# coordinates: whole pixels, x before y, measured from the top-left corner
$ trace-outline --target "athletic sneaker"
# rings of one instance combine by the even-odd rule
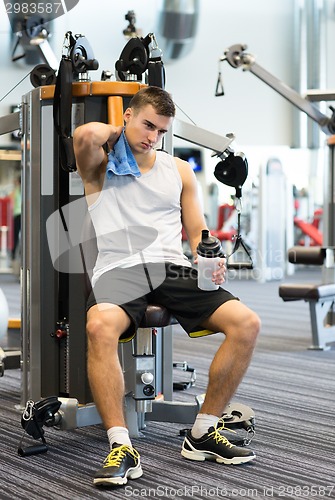
[[[220,431],[226,430],[222,421],[219,421],[215,427],[210,427],[205,435],[198,439],[193,438],[190,430],[189,429],[184,440],[181,453],[183,457],[191,460],[200,461],[208,460],[215,461],[219,463],[236,465],[248,462],[255,459],[256,455],[250,449],[233,445],[224,435],[220,434]]]
[[[101,469],[96,472],[93,482],[96,485],[122,485],[126,484],[128,479],[136,479],[142,476],[143,472],[140,463],[140,455],[135,449],[127,445],[122,445],[114,443],[111,451],[105,460]]]

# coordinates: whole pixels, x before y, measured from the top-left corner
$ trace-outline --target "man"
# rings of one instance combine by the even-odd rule
[[[216,332],[224,332],[225,337],[211,364],[205,400],[192,428],[185,438],[181,454],[187,459],[199,461],[209,459],[228,464],[240,464],[254,459],[255,455],[251,450],[234,446],[219,432],[223,427],[221,416],[243,377],[250,362],[260,325],[259,317],[223,288],[208,292],[199,290],[196,279],[197,272],[183,254],[181,243],[182,224],[187,234],[192,252],[196,258],[196,248],[206,224],[198,200],[196,179],[190,164],[155,148],[172,124],[175,113],[175,107],[169,93],[157,87],[147,87],[139,91],[132,99],[124,114],[124,128],[95,122],[78,127],[74,134],[74,145],[78,170],[83,180],[91,217],[97,236],[99,253],[92,281],[93,289],[87,305],[88,375],[93,396],[109,438],[110,452],[94,479],[94,484],[117,485],[142,476],[139,453],[132,447],[123,412],[124,380],[118,357],[118,342],[132,338],[148,303],[156,303],[167,307],[188,333],[204,328]],[[225,262],[222,258],[212,280],[221,286],[224,282]],[[130,170],[124,170],[122,154],[116,153],[120,140],[128,151]],[[143,243],[137,233],[137,228],[142,228]],[[119,158],[121,163],[120,172],[115,165]],[[106,144],[112,154],[107,155],[104,148]]]

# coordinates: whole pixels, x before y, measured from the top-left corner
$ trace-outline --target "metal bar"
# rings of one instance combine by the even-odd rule
[[[319,124],[325,134],[332,135],[328,127],[330,119],[322,113],[312,104],[301,96],[301,95],[267,71],[262,67],[256,63],[253,63],[248,70],[272,88],[277,92]]]
[[[0,117],[0,135],[1,135],[15,131],[21,128],[20,119],[20,112],[17,112],[6,115],[2,117]]]
[[[311,102],[330,101],[335,101],[335,89],[331,90],[315,89],[310,89],[306,91],[305,97],[306,99]]]
[[[162,391],[165,401],[173,401],[173,332],[172,330],[174,326],[170,325],[163,328],[161,332],[162,338],[161,337],[162,345],[162,351],[160,360],[162,373]]]
[[[40,42],[37,46],[37,47],[41,53],[42,57],[45,61],[52,69],[57,70],[59,66],[59,61],[55,55],[48,41],[48,40],[45,39]]]
[[[221,136],[204,129],[198,127],[194,125],[175,119],[173,125],[173,134],[174,136],[188,141],[192,143],[214,151],[218,153],[223,153],[229,146],[233,142],[235,138],[234,134],[229,134],[229,136]]]
[[[323,197],[324,195],[323,212],[323,247],[335,247],[335,146],[330,139],[328,143],[328,164],[324,171],[324,190]]]
[[[29,96],[25,94],[22,98],[23,120],[23,127],[22,165],[22,174],[21,179],[22,201],[21,238],[22,245],[21,258],[21,265],[22,269],[21,276],[21,350],[22,355],[21,368],[22,373],[21,378],[21,407],[24,408],[30,396],[29,389],[29,366],[30,362],[29,355],[29,344],[30,346],[29,331],[30,295],[30,268],[28,244],[30,217],[29,207],[30,193],[29,188],[31,171],[30,168],[30,146],[28,149],[28,141],[30,141],[28,115],[26,109],[29,105]]]
[[[27,120],[29,143],[29,156],[27,156],[25,189],[26,187],[25,199],[26,213],[24,219],[26,240],[22,242],[25,254],[27,268],[23,271],[29,273],[28,290],[23,291],[30,296],[26,311],[27,317],[23,319],[27,326],[29,358],[29,364],[28,368],[29,374],[29,398],[36,402],[43,396],[42,391],[41,341],[43,328],[41,324],[41,318],[43,310],[43,305],[40,298],[46,293],[41,288],[41,279],[42,265],[40,248],[41,222],[41,194],[40,181],[41,159],[41,123],[40,96],[38,88],[27,94],[29,110]]]
[[[174,401],[153,401],[152,412],[146,414],[146,418],[148,421],[169,422],[187,424],[193,423],[199,411],[199,406],[196,401],[192,403],[188,402]]]

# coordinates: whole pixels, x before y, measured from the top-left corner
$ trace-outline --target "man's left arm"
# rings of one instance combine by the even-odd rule
[[[196,177],[191,167],[187,162],[177,158],[175,158],[182,181],[181,207],[182,219],[182,223],[188,237],[190,247],[193,256],[197,260],[197,254],[196,250],[201,238],[201,231],[204,229],[208,229],[202,209],[198,194],[198,189]],[[213,276],[216,284],[223,284],[226,270],[225,259],[221,259],[219,263],[217,272],[213,273]]]
[[[187,234],[191,250],[194,257],[196,257],[196,248],[201,238],[201,232],[203,229],[207,229],[207,226],[204,215],[201,208],[201,204],[199,199],[197,181],[194,173],[188,162],[176,158],[177,165],[182,181],[181,208],[182,224]]]

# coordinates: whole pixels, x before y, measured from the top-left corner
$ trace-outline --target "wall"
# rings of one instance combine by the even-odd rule
[[[178,106],[188,114],[198,125],[221,134],[234,131],[240,143],[253,145],[290,144],[291,130],[291,105],[251,74],[240,69],[234,69],[224,62],[221,67],[224,80],[225,97],[214,97],[218,71],[218,61],[225,48],[236,43],[246,43],[251,54],[256,54],[258,63],[290,85],[292,78],[292,35],[294,2],[290,0],[275,1],[253,0],[236,0],[232,2],[220,0],[200,0],[201,8],[198,32],[193,51],[182,60],[166,65],[167,89],[171,91]],[[100,79],[101,69],[112,69],[125,44],[122,32],[127,23],[124,18],[128,10],[135,10],[138,27],[142,27],[143,35],[155,30],[158,10],[161,4],[160,0],[144,0],[140,3],[132,1],[115,2],[110,0],[100,0],[94,4],[91,0],[80,0],[77,6],[67,14],[53,22],[51,44],[56,55],[60,59],[64,35],[67,30],[86,35],[100,64],[99,70],[91,73],[91,79]],[[0,98],[33,68],[22,62],[11,63],[11,54],[14,41],[10,35],[10,26],[1,1],[0,8],[0,55],[1,65]],[[21,95],[32,89],[27,77],[0,105],[0,115],[8,114],[10,105],[20,102]],[[0,139],[0,145],[9,139],[3,135]],[[184,119],[183,113],[179,112],[179,117]]]
[[[167,89],[172,93],[177,104],[197,125],[223,135],[229,132],[236,133],[237,148],[255,147],[290,146],[292,142],[292,122],[293,106],[251,73],[230,67],[226,62],[221,64],[225,95],[221,97],[214,97],[220,58],[226,48],[236,43],[248,44],[248,51],[256,56],[256,62],[290,86],[293,81],[293,52],[294,0],[252,0],[236,0],[232,3],[225,0],[200,0],[200,11],[198,33],[191,53],[179,61],[166,64]],[[132,0],[120,2],[101,0],[95,3],[90,0],[81,0],[73,10],[53,22],[50,43],[57,58],[61,59],[63,38],[66,31],[85,34],[100,64],[99,70],[90,73],[93,80],[99,80],[103,69],[114,69],[114,65],[126,43],[122,31],[126,26],[125,14],[130,10],[135,10],[138,27],[142,28],[143,36],[154,30],[159,41],[156,25],[159,10],[163,0],[143,0],[139,3]],[[11,57],[14,41],[3,5],[0,1],[0,99],[23,78],[29,73],[33,66],[28,66],[23,60],[13,63]],[[11,105],[19,103],[23,94],[30,91],[32,86],[28,77],[0,103],[0,116],[8,114]],[[327,60],[332,61],[332,48],[335,42],[335,23],[334,0],[327,0]],[[335,66],[329,63],[327,69],[327,88],[335,88]],[[9,135],[0,137],[0,148],[11,143]],[[206,155],[211,173],[216,161]],[[179,109],[178,117],[187,121],[186,117]],[[209,184],[214,180],[212,173],[205,183]]]

